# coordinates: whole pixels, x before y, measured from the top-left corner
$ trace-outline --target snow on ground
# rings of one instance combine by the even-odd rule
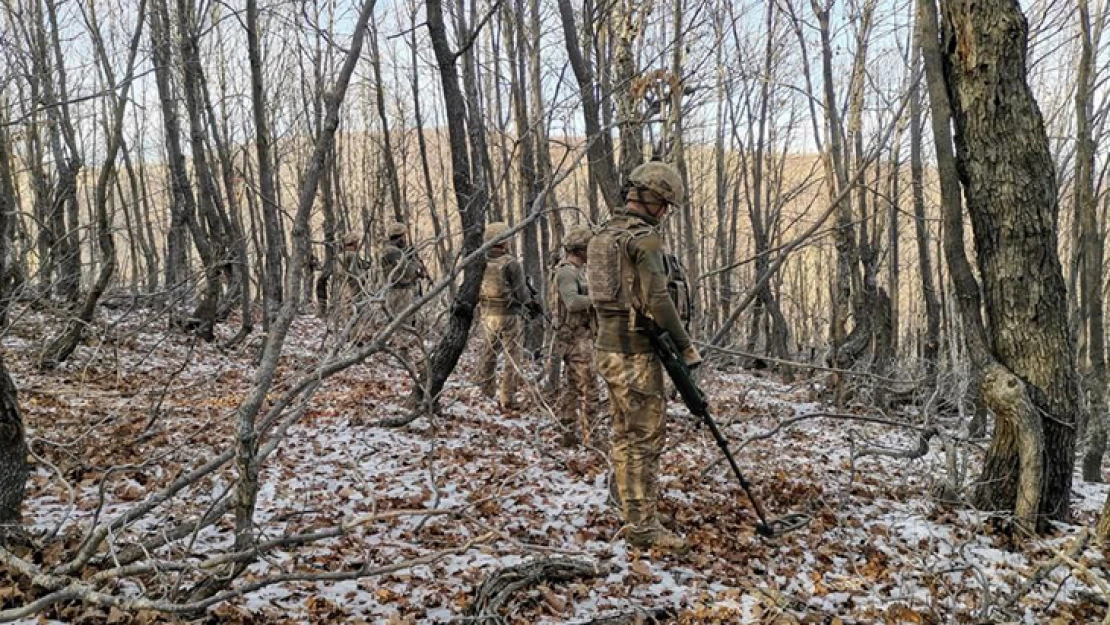
[[[607,572],[599,577],[522,593],[507,616],[519,623],[579,622],[636,608],[673,608],[682,622],[941,623],[986,619],[1030,571],[1072,540],[1080,526],[1058,527],[1052,535],[1027,540],[990,515],[939,505],[929,494],[944,479],[945,457],[937,439],[922,459],[852,458],[864,446],[911,449],[917,444],[914,430],[843,420],[812,418],[737,450],[737,459],[771,516],[799,510],[814,516],[807,528],[772,541],[755,536],[753,509],[724,463],[702,476],[702,471],[720,455],[710,436],[675,401],[670,404],[669,444],[661,474],[662,511],[694,547],[686,557],[667,557],[630,551],[619,537],[620,517],[607,501],[606,431],[597,432],[591,448],[562,449],[551,413],[540,405],[521,414],[503,414],[466,379],[473,366],[469,352],[443,398],[441,415],[395,430],[374,425],[378,418],[402,415],[410,383],[387,359],[377,357],[328,379],[263,469],[256,521],[261,540],[317,530],[388,511],[451,509],[456,515],[404,516],[365,523],[342,537],[274,553],[250,567],[248,579],[279,573],[376,568],[458,547],[492,532],[494,537],[461,553],[384,575],[328,584],[291,583],[268,587],[213,610],[219,620],[246,622],[448,622],[463,617],[478,583],[499,568],[541,557],[572,557],[595,562]],[[64,520],[62,536],[72,536],[92,520],[113,518],[232,444],[235,409],[250,384],[257,341],[228,352],[172,332],[145,310],[106,313],[93,340],[56,371],[40,372],[31,365],[51,320],[28,311],[2,343],[18,387],[33,450],[43,458],[35,466],[25,517],[37,531],[50,531]],[[734,446],[789,419],[830,410],[817,399],[812,380],[790,386],[765,375],[715,372],[704,376],[715,414]],[[1023,623],[1088,622],[1103,617],[1087,585],[1061,568],[1018,602]],[[230,468],[206,477],[112,539],[118,552],[162,528],[203,512],[231,489],[235,476]],[[323,323],[304,316],[294,326],[271,401],[297,373],[310,370],[329,344]],[[231,518],[158,552],[162,557],[197,560],[232,545]],[[1092,524],[1107,494],[1106,487],[1076,480],[1074,506],[1078,524]],[[220,328],[223,341],[236,332],[231,322]],[[58,472],[74,489],[74,506]]]

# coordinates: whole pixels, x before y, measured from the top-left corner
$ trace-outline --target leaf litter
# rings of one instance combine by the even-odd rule
[[[540,407],[504,415],[468,381],[475,364],[469,350],[443,397],[441,414],[397,430],[373,425],[379,418],[401,415],[412,383],[385,358],[374,357],[327,380],[262,471],[256,522],[262,540],[327,527],[378,512],[440,508],[458,514],[388,518],[367,524],[343,537],[270,553],[245,573],[253,579],[280,572],[369,569],[451,549],[494,530],[497,538],[435,562],[353,582],[275,584],[212,609],[209,617],[221,622],[260,623],[350,622],[381,623],[449,622],[462,617],[478,584],[495,570],[553,554],[597,562],[609,573],[576,583],[544,585],[521,592],[505,621],[515,623],[580,622],[639,609],[669,608],[680,623],[948,623],[981,619],[989,605],[1019,588],[1027,575],[1095,520],[1107,487],[1075,481],[1076,526],[1057,525],[1050,535],[1017,542],[985,513],[943,506],[929,495],[945,472],[945,457],[936,440],[922,459],[851,458],[852,439],[893,448],[913,448],[913,432],[875,424],[811,419],[744,447],[736,457],[770,514],[808,510],[814,521],[800,531],[769,541],[754,535],[755,517],[733,476],[717,467],[703,481],[702,470],[720,454],[709,435],[675,401],[669,404],[668,444],[660,472],[661,513],[690,540],[692,552],[679,558],[632,551],[619,539],[620,517],[608,501],[608,464],[602,448],[562,448],[551,412]],[[37,460],[29,486],[24,522],[42,532],[66,521],[61,534],[75,541],[96,514],[108,519],[223,450],[234,440],[234,410],[250,385],[257,340],[230,353],[170,331],[134,312],[118,315],[108,309],[98,318],[97,331],[67,364],[45,373],[32,365],[50,316],[29,311],[3,342]],[[750,372],[715,372],[704,377],[714,412],[735,445],[790,418],[825,410],[813,397],[813,383],[794,387]],[[1018,601],[1016,610],[1023,623],[1089,622],[1102,616],[1086,583],[1062,567]],[[137,543],[164,523],[200,514],[233,486],[235,475],[229,467],[186,489],[156,513],[113,537],[116,548]],[[291,330],[275,390],[318,361],[325,345],[324,324],[302,316]],[[232,546],[231,519],[227,518],[187,541],[160,548],[159,556],[196,560]],[[150,622],[150,616],[104,613],[105,622]],[[72,508],[58,473],[75,489]],[[19,604],[14,590],[0,597],[4,605]],[[231,322],[220,328],[223,341],[234,331]]]

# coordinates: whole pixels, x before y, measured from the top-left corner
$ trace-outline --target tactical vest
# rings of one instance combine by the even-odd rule
[[[488,259],[480,289],[479,300],[482,304],[503,308],[507,308],[511,302],[511,295],[504,271],[513,259],[511,255],[506,254],[499,257]]]
[[[605,225],[602,230],[591,238],[587,248],[587,279],[589,295],[596,309],[602,313],[629,313],[633,308],[642,312],[644,307],[636,284],[638,279],[628,256],[628,246],[633,240],[654,233],[652,226],[641,221],[618,217]]]
[[[404,249],[389,243],[383,250],[381,263],[385,280],[393,288],[409,288],[415,285],[418,275],[412,250]]]

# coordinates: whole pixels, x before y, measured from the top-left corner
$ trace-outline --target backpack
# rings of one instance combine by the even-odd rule
[[[505,270],[512,260],[510,255],[506,254],[496,258],[488,259],[479,294],[480,301],[504,305],[509,304],[510,296],[507,281],[505,277]]]

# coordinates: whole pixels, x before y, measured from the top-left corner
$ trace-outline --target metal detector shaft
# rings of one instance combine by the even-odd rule
[[[706,424],[749,500],[758,517],[757,533],[766,536],[770,536],[795,529],[794,525],[801,520],[801,515],[791,515],[772,525],[767,519],[762,506],[751,490],[750,484],[744,477],[729,448],[728,443],[710,414],[706,397],[694,380],[673,339],[667,332],[659,330],[646,332],[654,350],[689,410]],[[775,529],[780,526],[790,529]]]

